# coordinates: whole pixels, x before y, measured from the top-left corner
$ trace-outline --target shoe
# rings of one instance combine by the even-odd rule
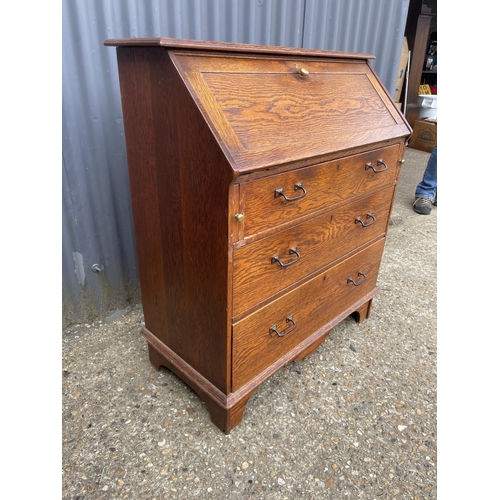
[[[433,206],[437,207],[437,190],[435,196],[435,197],[432,203]]]
[[[414,203],[413,206],[414,211],[419,214],[424,215],[428,215],[431,213],[432,207],[431,207],[433,200],[429,198],[416,198]]]

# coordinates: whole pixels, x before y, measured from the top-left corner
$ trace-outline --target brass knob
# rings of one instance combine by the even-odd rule
[[[309,74],[308,70],[304,68],[300,68],[299,71],[299,73],[301,77],[306,76]]]
[[[240,213],[236,213],[238,214],[235,214],[235,220],[238,222],[242,222],[244,218],[244,215]]]
[[[403,159],[399,159],[399,161],[398,159],[399,163],[403,164],[405,161],[404,157]]]

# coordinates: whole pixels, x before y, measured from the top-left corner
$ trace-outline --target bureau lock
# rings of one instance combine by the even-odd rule
[[[244,215],[240,213],[236,213],[234,217],[237,222],[242,222],[244,219]]]

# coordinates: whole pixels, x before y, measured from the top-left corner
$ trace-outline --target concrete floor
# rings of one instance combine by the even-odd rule
[[[253,499],[398,499],[427,500],[436,498],[437,438],[436,431],[437,367],[437,208],[428,216],[417,215],[412,209],[415,188],[424,171],[429,153],[407,148],[378,282],[381,292],[375,299],[370,317],[359,325],[349,318],[336,327],[325,342],[307,359],[285,366],[256,390],[248,403],[242,423],[227,436],[212,424],[204,404],[191,389],[168,371],[155,371],[148,360],[147,345],[138,333],[144,322],[141,307],[117,313],[96,323],[73,326],[63,331],[62,422],[62,500],[125,499]]]

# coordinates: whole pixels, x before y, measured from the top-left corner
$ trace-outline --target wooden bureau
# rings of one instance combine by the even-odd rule
[[[159,38],[107,40],[104,45],[116,45],[145,325],[141,333],[148,342],[150,359],[155,368],[168,367],[204,399],[214,423],[227,434],[241,421],[247,401],[258,386],[287,362],[300,359],[316,349],[335,325],[353,313],[359,323],[368,317],[373,298],[378,292],[377,279],[398,176],[411,129],[370,66],[371,55]]]

